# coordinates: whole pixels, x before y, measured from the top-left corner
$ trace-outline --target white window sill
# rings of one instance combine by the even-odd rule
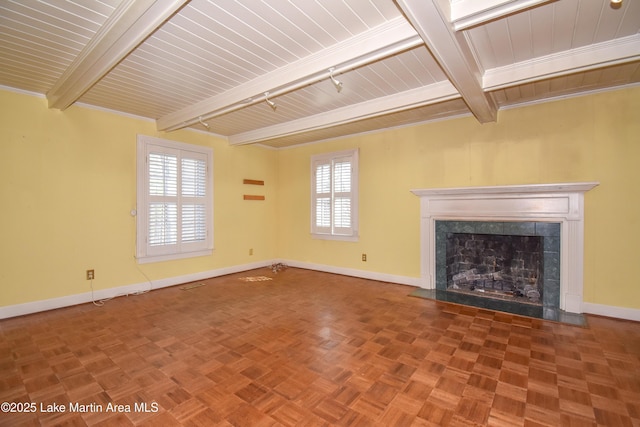
[[[206,250],[183,253],[153,256],[137,257],[138,264],[143,264],[166,261],[183,259],[204,256],[211,256],[214,250],[208,249]]]
[[[313,239],[324,240],[347,241],[352,242],[356,242],[359,240],[359,236],[334,235],[328,234],[318,234],[312,233],[311,235]]]

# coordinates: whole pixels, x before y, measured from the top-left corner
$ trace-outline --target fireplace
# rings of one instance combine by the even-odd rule
[[[524,312],[541,313],[538,317],[551,318],[562,312],[578,314],[582,312],[584,217],[584,194],[599,184],[588,182],[583,183],[521,185],[517,186],[473,187],[411,190],[421,201],[421,268],[422,288],[434,291],[440,299],[454,300],[460,303],[498,309],[504,306],[524,306]],[[514,249],[520,245],[525,249]]]

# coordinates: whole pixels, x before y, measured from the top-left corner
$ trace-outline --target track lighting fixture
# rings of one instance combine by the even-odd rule
[[[613,9],[617,9],[621,8],[623,0],[610,0],[610,7]]]
[[[334,68],[333,67],[328,70],[330,74],[330,78],[338,93],[340,93],[342,89],[343,85],[343,83],[335,78],[333,75]]]
[[[208,130],[210,130],[210,128],[209,124],[205,123],[202,118],[202,116],[200,116],[199,119],[200,124],[201,124]]]
[[[268,95],[269,97],[269,92],[266,92],[264,93],[265,97],[265,102],[270,106],[273,111],[276,111],[277,107],[277,106],[274,101],[269,100]]]

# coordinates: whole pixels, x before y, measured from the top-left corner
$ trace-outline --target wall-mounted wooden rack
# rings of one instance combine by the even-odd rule
[[[252,185],[257,185],[264,186],[264,181],[262,180],[247,179],[243,179],[243,184]],[[263,195],[248,195],[246,194],[243,196],[244,200],[265,200],[265,196]]]

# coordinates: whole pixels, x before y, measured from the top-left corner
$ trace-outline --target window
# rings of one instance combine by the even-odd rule
[[[311,218],[311,233],[317,238],[355,241],[358,237],[358,149],[350,150],[313,156],[311,160],[311,191],[312,195]]]
[[[139,135],[137,145],[137,246],[136,253],[139,262],[144,263],[212,254],[213,245],[213,196],[212,173],[213,151],[209,148]]]

